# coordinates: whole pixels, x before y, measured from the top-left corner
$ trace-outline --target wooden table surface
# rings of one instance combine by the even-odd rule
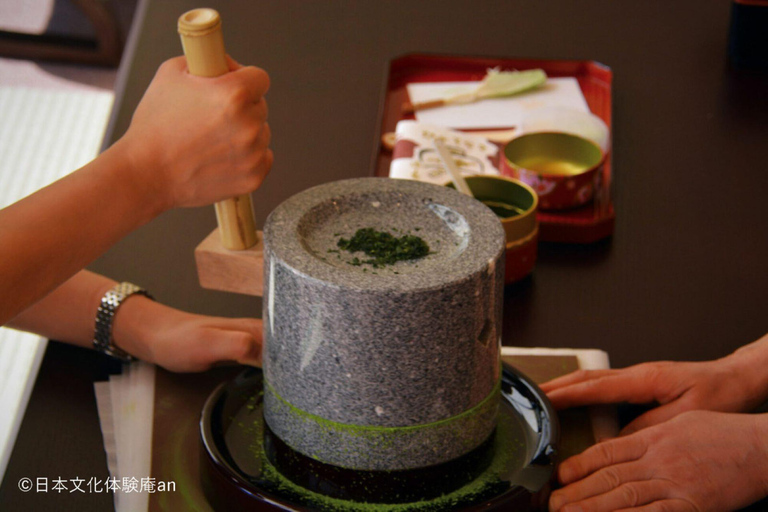
[[[253,195],[258,226],[279,202],[310,186],[337,179],[371,175],[378,133],[379,100],[389,60],[410,52],[528,58],[597,60],[613,69],[613,194],[617,217],[613,238],[590,246],[542,244],[534,276],[505,290],[504,344],[606,349],[615,367],[656,359],[699,360],[720,357],[768,332],[768,75],[729,70],[726,59],[730,3],[719,0],[616,2],[611,0],[419,1],[260,2],[211,0],[208,4],[221,12],[227,49],[240,62],[257,64],[269,72],[273,83],[268,95],[275,164],[263,187]],[[27,495],[15,489],[19,478],[59,474],[67,478],[107,475],[91,383],[108,369],[104,359],[73,348],[52,346],[44,363],[0,493],[1,510],[110,510],[110,500],[98,495],[75,502],[68,496]],[[229,316],[260,316],[260,299],[203,290],[197,284],[192,249],[216,226],[212,207],[169,212],[124,239],[90,267],[98,272],[147,286],[160,301],[195,312]],[[175,27],[178,15],[200,5],[190,0],[156,0],[148,3],[140,37],[128,51],[108,142],[116,140],[127,128],[131,114],[161,61],[182,52]]]

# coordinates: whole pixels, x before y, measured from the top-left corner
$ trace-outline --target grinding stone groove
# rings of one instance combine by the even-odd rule
[[[347,468],[388,471],[424,467],[424,461],[431,461],[431,465],[452,460],[476,448],[491,435],[495,427],[499,405],[500,381],[490,394],[475,407],[457,416],[425,425],[413,425],[406,427],[382,427],[349,425],[328,421],[295,408],[276,393],[265,381],[264,392],[265,420],[273,431],[277,427],[281,432],[281,439],[298,452],[324,462]]]

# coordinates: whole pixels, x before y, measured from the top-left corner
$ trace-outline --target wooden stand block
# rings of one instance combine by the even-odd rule
[[[203,288],[238,293],[255,296],[262,296],[263,284],[263,248],[262,233],[257,231],[257,244],[249,249],[234,251],[225,249],[222,245],[218,227],[199,244],[195,251],[195,256],[200,284]]]

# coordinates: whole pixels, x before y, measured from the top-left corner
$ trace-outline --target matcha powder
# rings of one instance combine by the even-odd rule
[[[362,252],[370,259],[353,258],[349,263],[358,266],[370,263],[375,269],[394,264],[399,261],[413,260],[421,258],[430,253],[429,245],[420,237],[409,234],[398,237],[383,231],[378,231],[373,228],[361,228],[349,239],[341,238],[336,245],[341,249],[351,253]]]

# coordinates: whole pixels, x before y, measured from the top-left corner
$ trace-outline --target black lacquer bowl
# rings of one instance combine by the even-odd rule
[[[497,428],[491,438],[474,451],[456,460],[437,466],[415,470],[387,472],[362,472],[334,467],[306,457],[292,450],[271,433],[263,421],[262,406],[263,383],[260,369],[248,369],[231,381],[220,386],[209,397],[204,407],[200,424],[202,446],[201,479],[205,495],[216,510],[366,512],[433,512],[453,510],[480,511],[538,510],[545,509],[554,468],[559,429],[556,416],[543,392],[526,377],[513,368],[505,365],[502,378],[502,398]]]

